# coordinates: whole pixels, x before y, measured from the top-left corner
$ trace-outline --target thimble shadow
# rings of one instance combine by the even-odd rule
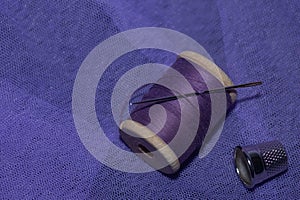
[[[264,181],[257,184],[252,188],[247,188],[250,192],[254,192],[256,188],[257,188],[263,185],[267,182],[271,181],[272,180],[279,179],[280,177],[281,176],[287,172],[289,170],[287,169],[284,171],[283,171],[276,175],[265,180]]]

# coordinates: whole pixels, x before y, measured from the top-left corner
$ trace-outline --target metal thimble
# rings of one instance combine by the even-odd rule
[[[272,142],[261,143],[256,145],[242,146],[237,146],[234,151],[234,160],[236,171],[241,180],[247,188],[252,188],[256,185],[263,182],[268,179],[277,175],[284,171],[286,171],[288,167],[288,160],[286,152],[282,144],[278,141],[270,141]]]

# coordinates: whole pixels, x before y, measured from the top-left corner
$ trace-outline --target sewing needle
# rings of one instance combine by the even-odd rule
[[[186,93],[188,94],[172,96],[167,97],[157,98],[146,100],[138,102],[131,102],[130,105],[134,105],[138,104],[149,103],[153,102],[158,103],[167,102],[165,101],[170,101],[182,98],[186,98],[192,96],[196,96],[204,94],[215,93],[221,92],[225,90],[228,91],[232,89],[242,88],[251,87],[257,86],[262,84],[261,80],[257,82],[254,82],[243,84],[236,85],[219,88],[210,90],[206,90],[202,92]]]

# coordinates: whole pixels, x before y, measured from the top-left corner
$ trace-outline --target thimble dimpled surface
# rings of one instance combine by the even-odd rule
[[[279,173],[287,169],[287,156],[284,147],[278,142],[270,142],[265,146],[261,146],[261,154],[265,165],[266,171],[268,174],[272,175],[275,173],[279,172]]]
[[[268,179],[273,177],[286,170],[288,166],[288,160],[286,152],[282,144],[278,141],[270,141],[272,142],[267,142],[254,145],[244,146],[243,147],[239,146],[235,147],[234,157],[234,161],[236,170],[240,178],[247,188],[252,188],[256,185]]]

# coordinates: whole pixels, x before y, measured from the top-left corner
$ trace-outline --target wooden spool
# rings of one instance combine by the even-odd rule
[[[172,174],[176,172],[180,169],[181,164],[179,161],[179,156],[177,156],[167,143],[158,136],[151,130],[147,127],[135,121],[131,120],[126,120],[121,123],[120,128],[120,132],[122,140],[127,144],[132,151],[136,153],[147,163],[155,169],[167,174]],[[182,58],[190,62],[194,63],[198,66],[201,67],[212,75],[223,84],[224,87],[228,86],[232,86],[233,84],[229,77],[214,63],[210,60],[203,56],[194,52],[189,51],[185,51],[180,54],[178,58]],[[236,93],[231,91],[230,96],[231,103],[234,103],[236,99]],[[157,166],[166,166],[162,168]],[[155,151],[155,154],[151,153]]]

